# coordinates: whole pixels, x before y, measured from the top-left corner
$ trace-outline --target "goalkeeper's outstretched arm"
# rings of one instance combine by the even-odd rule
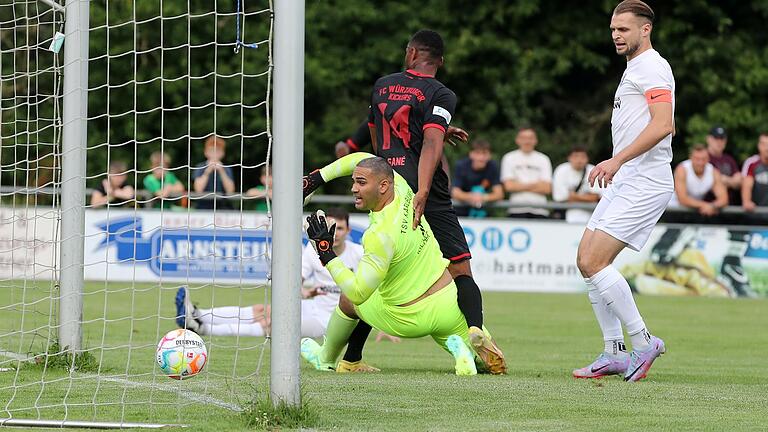
[[[373,231],[368,231],[363,238],[364,255],[358,265],[357,271],[353,272],[339,259],[333,259],[325,266],[344,294],[353,304],[358,305],[365,302],[379,286],[386,276],[394,254],[394,245],[392,241],[386,234]]]
[[[318,170],[312,172],[303,178],[303,198],[306,198],[318,188],[322,185],[336,178],[347,176],[351,176],[354,169],[360,161],[376,156],[372,154],[363,152],[355,152],[341,158]]]

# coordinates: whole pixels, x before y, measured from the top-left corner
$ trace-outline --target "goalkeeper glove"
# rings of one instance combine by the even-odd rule
[[[310,197],[314,192],[314,191],[325,183],[319,170],[316,170],[303,177],[303,192],[304,206],[309,202]]]
[[[305,230],[310,241],[313,245],[323,266],[325,266],[333,259],[337,257],[333,250],[334,238],[336,227],[335,222],[329,229],[323,210],[318,210],[317,212],[309,215],[306,219],[304,226]]]

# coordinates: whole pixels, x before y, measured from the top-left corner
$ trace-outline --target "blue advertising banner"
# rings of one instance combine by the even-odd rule
[[[634,291],[641,294],[658,295],[732,297],[768,297],[768,231],[760,227],[739,229],[716,226],[694,226],[657,225],[642,251],[624,250],[617,258],[614,264],[628,280]],[[585,228],[583,224],[571,224],[559,221],[536,221],[517,219],[484,219],[462,218],[461,223],[472,254],[471,263],[474,277],[482,290],[545,292],[581,292],[585,290],[583,279],[576,265],[578,245]],[[357,216],[352,219],[352,225],[363,230],[367,224],[367,217]]]
[[[86,214],[86,239],[85,254],[86,280],[157,281],[163,280],[206,283],[213,282],[234,284],[243,281],[261,284],[267,280],[270,272],[270,251],[271,233],[267,215],[259,213],[212,212],[198,211],[191,213],[161,212],[154,210],[137,211],[127,210],[114,210],[106,211],[88,210]],[[350,240],[360,242],[364,229],[352,229]]]
[[[213,282],[227,284],[266,282],[270,271],[269,255],[271,238],[267,215],[258,213],[214,212],[197,211],[186,213],[147,211],[104,211],[88,210],[86,214],[86,278],[90,280]],[[619,255],[614,265],[626,276],[634,291],[644,294],[716,296],[725,297],[750,296],[768,296],[768,230],[745,228],[740,230],[714,226],[688,226],[658,225],[641,252],[626,250]],[[538,221],[507,219],[465,219],[461,221],[472,255],[473,274],[482,290],[550,292],[582,292],[585,284],[575,263],[578,244],[584,230],[583,225],[554,221]],[[350,219],[351,240],[359,243],[368,224],[367,215],[353,214]]]
[[[86,241],[86,279],[107,277],[111,280],[157,281],[162,280],[235,283],[239,281],[262,282],[266,280],[270,271],[269,258],[269,244],[271,236],[266,215],[229,213],[196,212],[192,214],[154,211],[102,211],[86,211],[87,236]]]

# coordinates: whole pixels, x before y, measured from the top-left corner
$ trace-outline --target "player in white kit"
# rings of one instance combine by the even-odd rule
[[[628,283],[612,264],[617,255],[626,247],[637,251],[643,247],[673,194],[674,183],[671,168],[675,81],[670,66],[651,45],[650,35],[653,27],[654,13],[648,5],[638,0],[624,0],[614,10],[610,26],[617,54],[627,57],[627,67],[615,95],[612,120],[613,157],[597,165],[589,174],[590,185],[598,184],[606,189],[587,225],[579,246],[577,264],[587,284],[589,298],[604,337],[605,349],[592,364],[572,372],[576,378],[597,378],[608,375],[623,375],[626,382],[644,378],[655,359],[665,351],[664,341],[650,334],[636,306]],[[622,330],[622,324],[631,338],[632,352],[627,356]]]

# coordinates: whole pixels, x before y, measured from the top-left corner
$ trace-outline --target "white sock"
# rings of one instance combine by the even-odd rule
[[[651,347],[651,336],[647,329],[643,328],[639,333],[630,336],[633,349],[636,349],[642,351],[647,349]]]
[[[252,336],[256,337],[261,336],[265,336],[264,330],[260,323],[256,322],[247,323],[243,322],[239,324],[235,323],[219,324],[203,323],[201,331],[206,335],[227,336]]]
[[[600,328],[602,332],[605,346],[604,351],[610,354],[618,355],[619,348],[624,346],[624,338],[621,326],[621,322],[615,314],[610,310],[598,292],[598,290],[592,282],[590,278],[585,278],[584,280],[588,288],[588,296]]]
[[[643,350],[650,345],[650,337],[643,320],[637,308],[629,286],[627,282],[624,278],[613,266],[609,265],[591,277],[591,282],[595,286],[606,305],[619,319],[625,327],[631,339],[633,349]]]
[[[605,341],[605,346],[604,351],[609,354],[616,356],[626,355],[627,354],[626,350],[626,346],[623,340],[613,340],[611,341]]]
[[[205,324],[212,323],[217,325],[220,324],[232,324],[243,323],[248,324],[254,321],[253,307],[251,306],[244,307],[232,306],[226,306],[222,307],[217,307],[210,309],[197,309],[200,315],[198,319]]]

